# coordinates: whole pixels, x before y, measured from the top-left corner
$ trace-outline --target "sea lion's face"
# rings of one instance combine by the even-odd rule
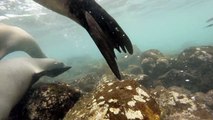
[[[69,10],[68,7],[69,7],[67,3],[68,3],[69,0],[34,0],[34,1],[47,8],[59,13],[64,15],[68,15]]]

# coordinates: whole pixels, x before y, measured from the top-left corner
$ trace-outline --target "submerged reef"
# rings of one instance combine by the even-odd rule
[[[119,81],[112,73],[105,63],[95,60],[83,58],[87,61],[83,64],[73,63],[71,64],[79,64],[75,67],[74,74],[71,74],[72,70],[59,77],[59,81],[63,81],[72,85],[72,87],[67,84],[55,83],[38,84],[32,88],[17,106],[13,110],[10,116],[10,119],[35,120],[56,120],[60,119],[69,120],[160,120],[212,120],[213,116],[213,46],[200,46],[198,47],[191,47],[184,50],[179,54],[171,55],[167,55],[162,53],[158,50],[153,49],[142,52],[137,48],[135,48],[135,53],[131,56],[121,54],[118,58],[118,63],[121,68],[121,73],[123,80]],[[52,77],[50,80],[42,80],[45,81],[53,81]]]
[[[106,119],[115,120],[126,120],[130,119],[135,120],[159,120],[160,118],[160,110],[157,103],[155,101],[143,87],[139,85],[140,84],[133,80],[122,80],[124,81],[105,82],[98,85],[94,91],[90,94],[81,98],[75,105],[67,114],[64,120],[108,120]],[[107,77],[103,77],[104,81],[108,81]]]

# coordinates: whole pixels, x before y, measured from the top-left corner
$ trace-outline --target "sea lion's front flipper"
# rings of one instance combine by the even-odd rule
[[[111,69],[118,79],[121,79],[120,73],[119,72],[118,67],[115,60],[116,57],[114,52],[113,49],[114,49],[112,45],[110,44],[113,44],[109,42],[108,37],[104,34],[102,30],[98,24],[91,15],[87,12],[85,12],[85,15],[89,28],[88,30],[90,34],[100,51],[106,60]]]
[[[36,83],[37,80],[43,76],[55,77],[63,73],[71,68],[70,66],[64,66],[64,67],[47,70],[44,70],[34,74],[33,77],[32,81],[33,81],[32,83],[34,83],[35,80]]]
[[[115,60],[116,56],[115,57],[114,49],[117,49],[119,52],[124,51],[125,53],[128,52],[131,54],[133,53],[133,48],[131,43],[128,37],[122,29],[118,24],[100,5],[95,2],[95,0],[65,0],[64,4],[65,8],[69,8],[68,9],[62,9],[61,5],[61,1],[56,4],[54,3],[56,2],[50,2],[50,0],[49,1],[48,3],[52,3],[53,4],[49,4],[48,8],[50,8],[55,11],[61,14],[65,15],[78,23],[88,31],[88,32],[91,36],[101,52],[106,60],[111,69],[118,79],[121,79],[117,64]],[[55,1],[59,1],[57,0],[52,0]]]
[[[119,80],[121,77],[118,69],[117,64],[115,60],[116,56],[115,57],[114,49],[116,49],[120,52],[121,52],[121,48],[125,53],[128,52],[131,54],[133,53],[133,48],[131,43],[128,37],[122,29],[114,19],[100,6],[93,0],[87,0],[84,7],[85,11],[85,15],[86,23],[81,18],[80,20],[80,24],[87,29],[87,30],[91,36],[109,65],[113,72]]]
[[[86,29],[89,33],[91,36],[91,28],[92,28],[88,23],[88,21],[85,15],[86,12],[90,14],[99,26],[100,28],[103,32],[108,38],[107,39],[108,42],[111,47],[116,49],[120,52],[121,52],[120,48],[121,49],[125,52],[129,52],[131,55],[133,52],[133,48],[131,42],[128,37],[122,29],[115,20],[115,19],[108,14],[100,5],[95,2],[95,0],[70,0],[69,3],[69,17],[74,20]]]

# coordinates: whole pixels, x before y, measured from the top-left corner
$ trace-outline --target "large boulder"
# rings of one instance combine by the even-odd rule
[[[160,118],[160,112],[159,108],[154,99],[150,96],[148,92],[134,80],[124,80],[122,81],[117,81],[105,82],[98,85],[94,91],[94,92],[81,98],[75,105],[66,115],[67,116],[63,119],[66,120],[110,120],[126,120],[130,119],[139,120],[159,120]],[[102,81],[111,81],[106,78],[103,79],[106,79]]]
[[[79,91],[73,88],[69,85],[64,83],[50,83],[48,84],[46,83],[42,85],[39,85],[31,89],[30,90],[17,106],[13,109],[10,115],[9,119],[14,120],[58,120],[63,118],[66,113],[70,108],[74,106],[74,105],[81,95]]]
[[[165,57],[160,51],[153,49],[145,51],[141,55],[141,66],[143,70],[144,74],[146,74],[150,76],[151,78],[155,78],[154,79],[168,71],[168,70],[170,66],[169,58]]]

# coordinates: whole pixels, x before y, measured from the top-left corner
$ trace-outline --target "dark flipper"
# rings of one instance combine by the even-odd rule
[[[108,44],[108,39],[107,37],[102,30],[98,24],[91,15],[87,12],[85,12],[85,16],[89,27],[90,27],[89,32],[91,36],[94,40],[94,41],[102,54],[106,60],[109,66],[118,79],[121,79],[120,73],[119,72],[118,67],[115,60],[116,57],[112,47],[112,44],[111,46],[109,42]]]
[[[98,47],[101,52],[106,60],[108,64],[116,76],[120,79],[121,79],[117,64],[115,60],[116,56],[115,57],[114,49],[117,49],[120,53],[122,49],[122,51],[127,52],[131,54],[133,53],[133,48],[131,43],[128,37],[122,29],[114,19],[100,6],[94,1],[96,0],[33,0],[48,8],[52,10],[68,17],[75,21],[85,28],[89,33]]]
[[[71,19],[74,16],[78,23],[84,27],[89,33],[93,39],[102,54],[106,60],[111,69],[118,79],[122,79],[121,78],[116,61],[115,62],[116,56],[114,52],[114,49],[116,49],[120,52],[121,52],[121,48],[125,53],[127,52],[131,54],[133,53],[133,48],[131,43],[128,37],[124,32],[122,29],[114,19],[100,6],[93,0],[70,0],[70,12],[72,15]]]

